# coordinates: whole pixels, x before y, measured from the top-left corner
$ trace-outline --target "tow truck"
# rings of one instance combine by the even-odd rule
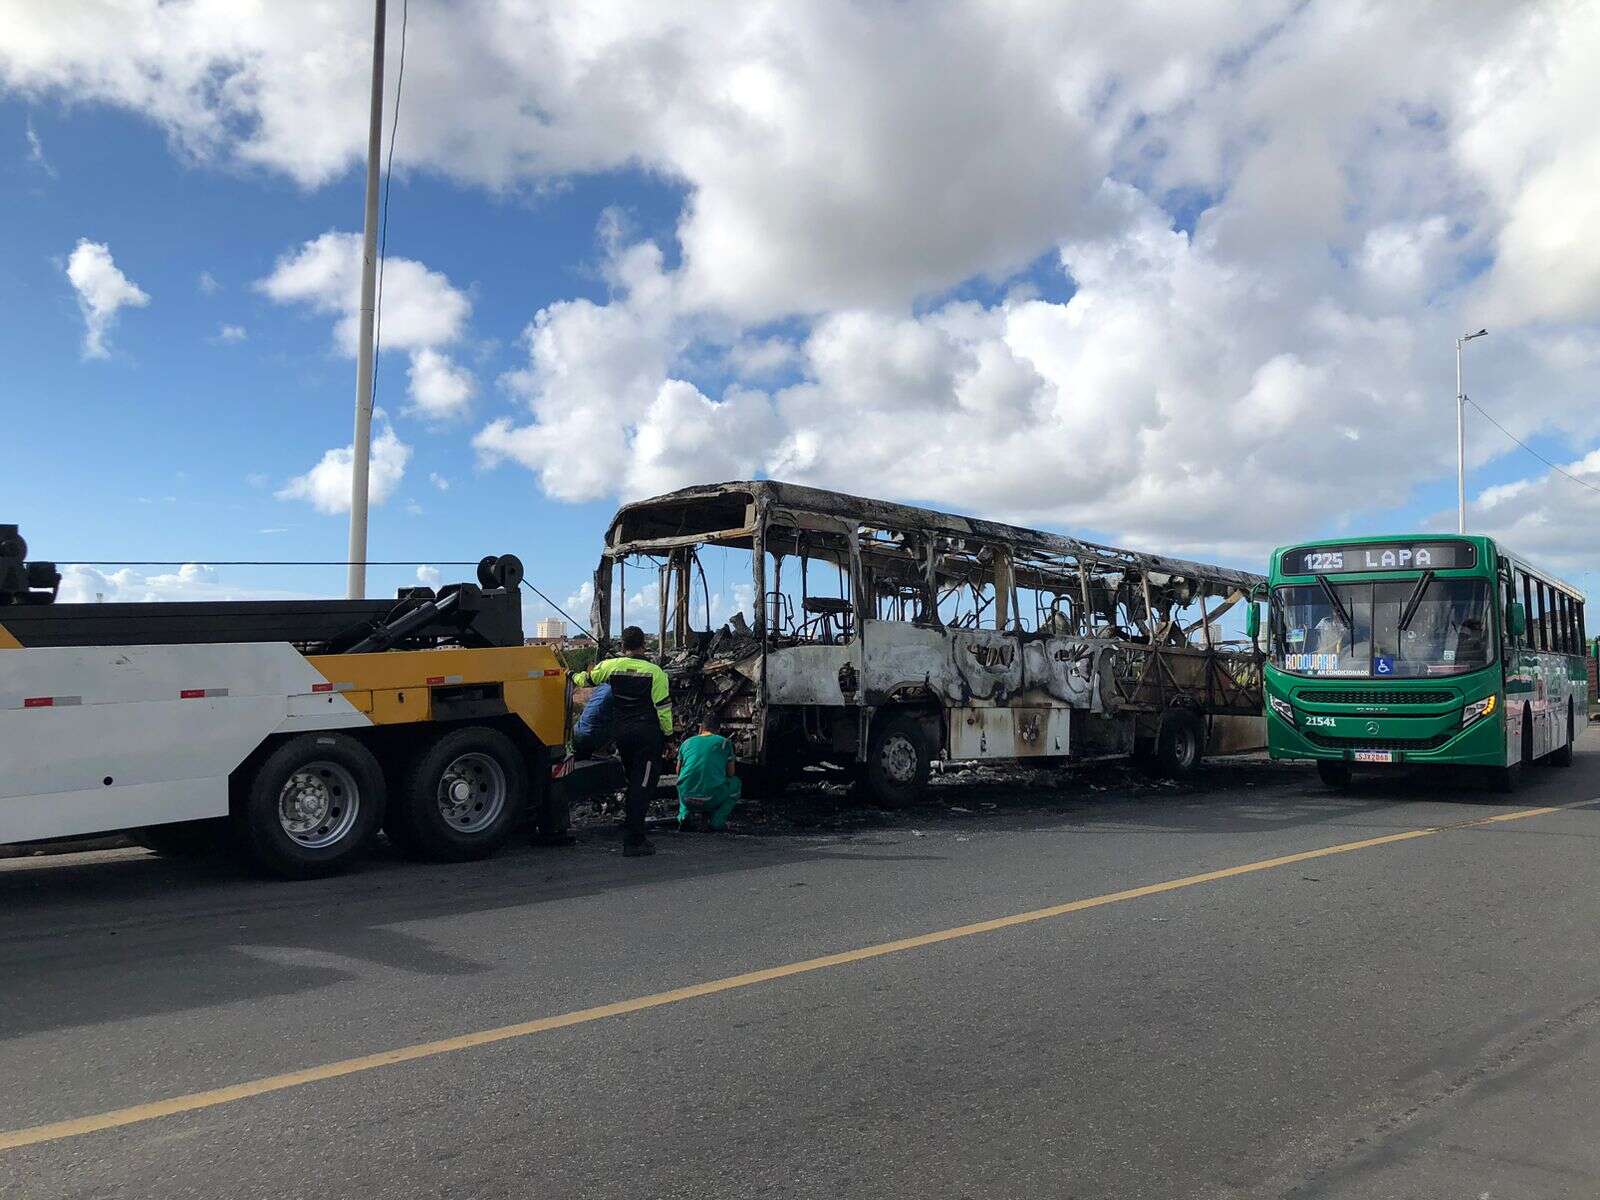
[[[401,589],[393,600],[298,600],[71,604],[59,600],[61,574],[52,562],[32,560],[16,525],[0,525],[0,844],[52,841],[121,830],[163,855],[192,855],[229,843],[266,871],[292,879],[326,875],[347,866],[381,831],[408,856],[456,862],[490,855],[528,820],[557,839],[565,829],[564,808],[551,787],[551,766],[566,741],[569,707],[566,672],[550,647],[524,645],[520,595],[523,567],[514,554],[483,558],[475,582]]]

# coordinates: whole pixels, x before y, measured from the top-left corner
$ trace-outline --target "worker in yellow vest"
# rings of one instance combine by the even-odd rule
[[[645,818],[658,780],[665,740],[673,731],[669,681],[661,668],[643,657],[646,636],[638,626],[627,626],[621,634],[621,656],[606,659],[571,677],[574,689],[609,683],[611,690],[614,732],[627,783],[623,854],[630,857],[650,855],[656,851],[645,835]]]

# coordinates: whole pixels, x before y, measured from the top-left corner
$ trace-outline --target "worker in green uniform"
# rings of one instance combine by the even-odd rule
[[[645,818],[658,781],[665,740],[673,731],[669,681],[661,667],[643,658],[646,637],[638,626],[628,626],[621,634],[622,656],[606,659],[570,678],[574,689],[610,683],[612,699],[614,735],[627,782],[623,847],[624,856],[648,856],[656,851],[645,835]]]
[[[680,802],[678,817],[680,830],[693,828],[702,818],[710,830],[721,831],[740,796],[740,782],[735,773],[735,764],[728,740],[718,733],[715,718],[708,715],[701,720],[697,735],[686,739],[679,745],[677,789]]]

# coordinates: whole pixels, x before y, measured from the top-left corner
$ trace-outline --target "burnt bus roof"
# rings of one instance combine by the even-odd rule
[[[758,508],[770,517],[787,512],[817,514],[876,528],[937,533],[984,542],[1004,544],[1022,551],[1070,558],[1101,569],[1133,569],[1153,571],[1252,592],[1265,587],[1266,576],[1220,566],[1097,544],[1045,531],[774,480],[757,480],[698,485],[626,504],[619,509],[606,533],[606,556],[618,557],[639,551],[703,542],[749,548]]]

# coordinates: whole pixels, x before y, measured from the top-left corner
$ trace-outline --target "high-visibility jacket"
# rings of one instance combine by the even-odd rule
[[[603,660],[588,670],[575,673],[570,680],[575,688],[594,686],[607,681],[611,682],[616,721],[620,731],[627,726],[647,723],[652,710],[662,733],[670,735],[673,729],[670,687],[666,674],[658,665],[643,659],[625,656]],[[648,679],[648,700],[643,684]]]

